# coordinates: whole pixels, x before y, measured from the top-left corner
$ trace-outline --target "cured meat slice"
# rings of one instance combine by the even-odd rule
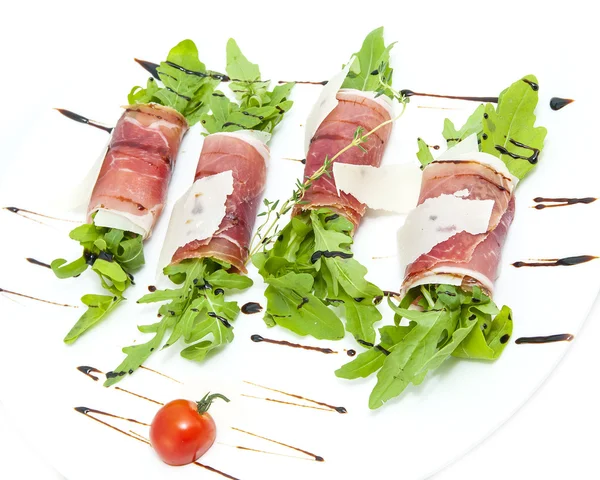
[[[353,141],[357,128],[361,128],[364,134],[382,123],[392,118],[389,105],[383,97],[376,98],[369,92],[347,89],[342,89],[337,94],[338,104],[320,124],[311,141],[307,155],[304,173],[305,177],[310,177],[322,166],[326,158],[331,158]],[[338,192],[333,172],[331,176],[323,175],[311,185],[304,195],[303,201],[308,202],[294,209],[295,216],[303,210],[326,207],[346,217],[357,227],[366,209],[366,205],[360,202],[350,194]],[[338,157],[335,162],[359,165],[380,166],[385,148],[393,126],[389,123],[367,138],[363,150],[357,147],[350,149]]]
[[[185,259],[210,257],[229,263],[238,272],[246,273],[245,263],[248,257],[252,232],[261,198],[265,187],[267,168],[266,164],[269,154],[269,150],[265,143],[245,132],[236,132],[232,133],[215,133],[205,138],[195,176],[195,180],[231,170],[233,177],[233,193],[227,197],[225,204],[226,212],[216,232],[207,238],[194,240],[177,249],[172,259],[172,263],[177,263]]]
[[[459,195],[463,198],[473,200],[493,200],[494,204],[486,232],[475,234],[462,231],[443,241],[421,255],[406,267],[402,291],[406,292],[413,286],[429,283],[447,283],[457,285],[479,285],[490,295],[493,290],[493,283],[496,278],[503,244],[514,216],[515,202],[513,194],[515,182],[505,170],[493,168],[489,162],[479,160],[480,155],[463,156],[458,160],[446,160],[433,162],[424,169],[419,200],[419,205],[431,198],[435,198],[445,194]],[[462,215],[459,210],[455,215]]]
[[[164,207],[169,183],[181,141],[188,128],[187,122],[181,114],[171,108],[155,104],[128,105],[115,127],[101,169],[94,187],[88,209],[88,222],[93,213],[102,210],[125,217],[139,227],[144,237],[148,237]]]

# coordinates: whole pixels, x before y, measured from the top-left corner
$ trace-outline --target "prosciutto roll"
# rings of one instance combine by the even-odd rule
[[[95,223],[100,226],[116,227],[106,223],[108,219],[114,219],[115,215],[122,218],[126,229],[142,235],[146,238],[150,236],[152,230],[164,207],[168,187],[182,138],[188,129],[188,123],[182,115],[171,108],[155,104],[126,105],[125,111],[115,126],[100,172],[93,190],[88,209],[88,222],[96,211]]]
[[[513,193],[516,182],[502,161],[490,155],[478,153],[456,159],[435,160],[424,168],[421,186],[419,205],[430,199],[445,195],[457,195],[466,200],[492,200],[493,206],[486,232],[477,234],[462,231],[439,243],[407,266],[402,291],[406,292],[412,287],[423,284],[447,284],[467,286],[479,285],[488,295],[492,294],[494,282],[497,276],[502,248],[514,216],[515,204]],[[462,211],[455,211],[457,216],[461,216]]]
[[[265,188],[269,150],[266,144],[248,131],[217,133],[209,135],[205,138],[195,175],[195,181],[224,172],[231,171],[233,176],[233,190],[225,202],[225,214],[217,230],[207,238],[194,240],[177,249],[172,258],[172,263],[177,263],[185,259],[211,257],[229,263],[237,272],[246,273],[245,263],[248,257],[252,231],[263,192]]]
[[[305,177],[310,177],[322,166],[326,158],[331,158],[353,141],[357,128],[361,128],[364,134],[391,118],[391,104],[386,96],[375,98],[373,92],[366,92],[350,89],[342,89],[337,94],[338,104],[321,123],[311,140],[304,171]],[[328,207],[333,211],[346,217],[357,227],[366,209],[366,205],[350,195],[337,189],[333,172],[331,176],[323,175],[312,184],[306,192],[303,199],[307,203],[295,209],[294,215],[306,210]],[[344,152],[334,162],[380,167],[386,144],[390,136],[392,127],[391,122],[367,138],[363,146],[366,151],[356,147]]]

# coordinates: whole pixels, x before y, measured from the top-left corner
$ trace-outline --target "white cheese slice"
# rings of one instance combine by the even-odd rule
[[[333,166],[333,172],[338,190],[352,195],[359,201],[372,209],[389,211],[403,214],[409,212],[417,203],[419,196],[422,172],[416,164],[406,164],[390,165],[377,168],[372,166],[340,163],[335,162]]]
[[[402,273],[409,264],[413,262],[423,254],[430,252],[436,245],[447,240],[456,234],[464,231],[474,235],[486,232],[488,227],[494,204],[494,200],[471,200],[452,195],[443,194],[437,197],[428,199],[409,213],[403,226],[398,233],[399,253]]]
[[[331,78],[323,88],[319,97],[313,107],[305,123],[305,153],[308,152],[311,140],[322,122],[337,105],[338,101],[336,97],[348,73],[353,62],[353,57],[341,71]]]
[[[94,224],[100,227],[113,228],[128,231],[142,235],[144,239],[148,238],[154,221],[153,215],[150,211],[143,215],[133,215],[129,213],[100,208],[94,217]]]
[[[233,191],[233,172],[229,170],[214,175],[198,179],[175,204],[171,216],[168,228],[159,259],[158,266],[160,270],[171,263],[172,256],[179,248],[194,240],[203,240],[212,236],[217,230],[226,213],[225,203],[228,197]]]

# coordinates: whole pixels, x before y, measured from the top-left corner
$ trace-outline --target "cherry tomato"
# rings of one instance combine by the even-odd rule
[[[192,463],[205,453],[214,443],[216,436],[216,425],[208,410],[213,400],[217,397],[229,402],[227,398],[219,394],[207,394],[201,401],[197,402],[181,399],[172,401],[163,406],[156,414],[151,424],[150,431],[150,440],[152,446],[160,458],[167,464],[177,466]]]

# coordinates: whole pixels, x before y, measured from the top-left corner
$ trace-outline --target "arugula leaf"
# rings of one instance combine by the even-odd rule
[[[444,127],[442,133],[447,142],[448,148],[450,148],[471,135],[476,133],[480,138],[483,128],[483,118],[485,107],[482,103],[476,109],[469,117],[463,126],[458,131],[451,120],[447,118],[444,121]]]
[[[114,309],[125,299],[121,296],[88,294],[83,296],[81,300],[88,308],[85,313],[81,316],[77,322],[66,335],[63,341],[68,344],[72,344],[86,331],[102,320],[108,313]]]
[[[181,42],[171,49],[165,62],[161,62],[157,70],[161,82],[164,86],[160,87],[154,79],[149,79],[145,88],[137,86],[133,88],[128,96],[129,104],[147,103],[154,102],[173,108],[183,115],[191,126],[198,122],[208,110],[212,93],[224,76],[207,70],[205,65],[199,60],[198,51],[194,42],[188,39]]]
[[[287,99],[294,84],[290,83],[276,86],[272,91],[268,91],[270,81],[262,81],[258,65],[252,63],[244,56],[235,40],[230,38],[226,46],[227,58],[226,72],[231,79],[230,88],[239,103],[232,102],[220,91],[215,92],[210,99],[211,114],[205,113],[201,115],[201,123],[209,134],[220,132],[228,132],[246,129],[262,131],[272,133],[277,124],[283,119],[283,115],[292,107],[293,102]]]
[[[428,145],[425,141],[420,138],[417,139],[418,144],[418,148],[417,157],[423,167],[427,166],[427,165],[435,160],[430,150]]]
[[[538,100],[538,81],[534,75],[528,75],[514,83],[500,94],[497,110],[490,104],[486,105],[483,126],[483,133],[481,147],[482,151],[497,156],[505,162],[510,172],[518,178],[523,179],[537,164],[539,154],[543,146],[547,130],[543,127],[534,127],[536,117],[534,113]]]
[[[381,84],[380,79],[380,75],[387,79],[388,84],[391,82],[392,70],[389,66],[390,51],[395,43],[385,46],[384,37],[384,31],[383,27],[379,27],[368,34],[364,40],[361,49],[353,55],[352,63],[348,74],[341,88],[357,89],[363,91],[380,91]],[[393,99],[393,94],[387,89],[380,92]]]
[[[181,339],[189,346],[180,351],[183,357],[192,360],[201,361],[210,353],[231,342],[234,337],[232,323],[239,314],[237,302],[225,301],[224,290],[245,289],[252,285],[252,280],[244,276],[226,272],[230,265],[207,258],[186,260],[165,268],[163,272],[181,287],[171,289],[157,290],[140,298],[137,303],[169,302],[159,307],[159,313],[162,317],[161,321],[153,324],[137,327],[143,333],[155,333],[154,338],[145,344],[126,347],[122,350],[127,356],[115,370],[116,374],[107,379],[104,386],[110,386],[119,381],[123,376],[120,372],[133,373],[162,343],[164,337],[169,330],[170,334],[162,348],[168,348]]]
[[[143,240],[140,235],[120,230],[96,226],[92,223],[79,226],[72,230],[68,236],[79,242],[84,251],[81,257],[69,263],[64,259],[56,259],[51,262],[51,268],[56,276],[61,279],[79,276],[89,267],[98,274],[103,288],[108,291],[111,295],[84,295],[81,300],[88,308],[69,332],[64,339],[65,343],[72,343],[84,333],[102,320],[124,300],[123,293],[133,282],[132,273],[144,265]]]

